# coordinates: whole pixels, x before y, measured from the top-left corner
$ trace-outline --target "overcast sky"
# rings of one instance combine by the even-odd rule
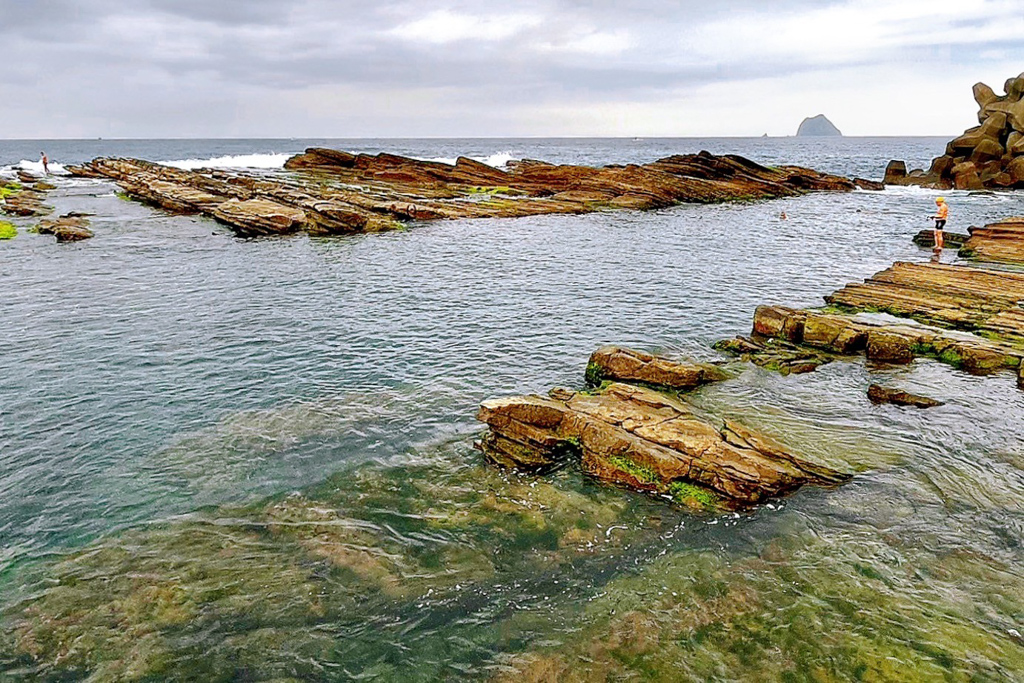
[[[1001,93],[1004,79],[1024,71],[1024,0],[699,0],[528,0],[521,2],[410,2],[395,0],[0,0],[0,42],[5,52],[0,75],[0,138],[121,137],[726,136],[792,135],[803,117],[824,112],[846,135],[953,135],[976,120],[971,86],[980,79]]]

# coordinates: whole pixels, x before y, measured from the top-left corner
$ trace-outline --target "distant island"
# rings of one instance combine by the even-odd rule
[[[842,136],[841,131],[828,119],[822,113],[816,116],[805,118],[800,125],[797,132],[797,136]]]

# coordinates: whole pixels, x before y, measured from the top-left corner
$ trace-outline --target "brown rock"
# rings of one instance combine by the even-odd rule
[[[1007,79],[1004,85],[1004,90],[1008,99],[1014,101],[1020,100],[1024,94],[1024,74]]]
[[[944,405],[944,403],[933,399],[912,394],[904,391],[882,387],[876,384],[872,384],[869,388],[867,393],[870,400],[875,404],[886,403],[903,406],[910,406],[920,408],[926,408]]]
[[[970,157],[970,162],[978,166],[988,161],[1000,159],[1004,153],[1004,148],[997,140],[990,138],[985,138],[975,147]]]
[[[997,142],[1007,125],[1008,118],[1006,113],[1000,112],[994,112],[983,122],[978,133],[984,137],[989,137]]]
[[[884,183],[862,178],[854,178],[853,181],[858,188],[868,191],[882,191],[886,188]]]
[[[1016,156],[1024,154],[1024,133],[1013,131],[1007,136],[1006,148],[1009,155]]]
[[[999,98],[994,91],[990,87],[983,83],[979,82],[973,86],[973,94],[976,101],[981,109],[997,99]]]
[[[907,170],[906,163],[901,160],[891,160],[886,167],[883,182],[890,185],[902,185],[907,177]]]
[[[848,476],[795,456],[782,446],[733,422],[719,428],[700,419],[683,403],[648,389],[615,383],[598,394],[567,394],[563,389],[556,392],[561,400],[530,396],[484,402],[478,417],[492,430],[479,445],[492,462],[519,467],[553,466],[565,460],[565,452],[579,457],[584,472],[603,481],[672,497],[676,481],[707,488],[732,504],[751,504],[792,490],[804,484],[831,486],[843,482]]]
[[[878,361],[901,364],[909,363],[915,358],[914,347],[916,341],[912,336],[884,328],[871,329],[867,335],[866,354],[867,358]]]
[[[846,316],[825,314],[809,311],[806,315],[804,326],[802,342],[809,346],[825,349],[843,355],[847,355],[863,351],[866,347],[868,335],[868,327],[858,323]]]
[[[1024,156],[1018,156],[1006,166],[1005,172],[1009,175],[1014,184],[1020,184],[1024,185]]]
[[[992,136],[982,134],[982,127],[978,126],[967,130],[965,133],[951,142],[952,149],[958,152],[968,154],[972,151],[982,142],[986,140],[995,140]]]
[[[231,199],[217,206],[212,213],[214,218],[232,227],[239,235],[250,236],[285,234],[293,233],[303,228],[307,222],[305,211],[264,199],[255,199],[242,201]]]
[[[1020,100],[1007,107],[1008,120],[1014,131],[1020,132],[1024,132],[1024,100]]]
[[[710,364],[687,362],[678,362],[643,352],[615,346],[605,346],[594,352],[588,362],[586,378],[591,385],[598,386],[605,380],[609,380],[638,383],[677,390],[691,389],[703,384],[724,379],[725,375],[718,367]]]

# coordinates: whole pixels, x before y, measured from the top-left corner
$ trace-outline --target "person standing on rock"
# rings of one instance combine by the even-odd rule
[[[943,249],[944,244],[943,237],[943,231],[947,222],[949,209],[944,197],[939,197],[936,199],[937,209],[936,214],[932,217],[935,221],[934,236],[935,248],[939,250]]]
[[[45,152],[40,151],[40,154],[42,166],[43,166],[44,174],[49,175],[48,162],[48,158]]]

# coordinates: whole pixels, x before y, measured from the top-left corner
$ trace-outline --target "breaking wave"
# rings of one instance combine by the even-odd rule
[[[284,164],[293,154],[287,153],[270,153],[266,154],[251,154],[215,157],[207,159],[189,159],[161,161],[162,164],[186,170],[193,170],[201,168],[228,168],[235,169],[239,168],[278,169],[283,168]]]
[[[506,151],[501,151],[485,157],[471,156],[470,158],[496,168],[501,168],[507,165],[509,161],[518,158],[510,152]],[[437,157],[424,160],[454,165],[457,162],[457,158],[441,157]]]

